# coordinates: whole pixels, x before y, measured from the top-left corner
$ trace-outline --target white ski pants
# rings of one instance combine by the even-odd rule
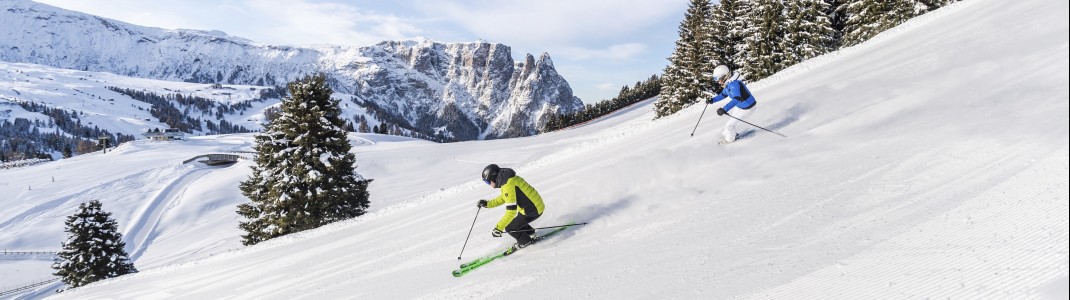
[[[736,136],[738,132],[737,132],[736,128],[740,121],[734,118],[729,117],[728,121],[726,123],[725,128],[723,132],[724,138],[726,142],[731,142],[735,141]],[[757,105],[753,105],[750,109],[741,109],[737,108],[733,110],[728,112],[728,114],[737,118],[743,119],[752,113],[757,107]]]

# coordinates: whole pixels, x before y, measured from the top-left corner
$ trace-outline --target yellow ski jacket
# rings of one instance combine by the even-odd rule
[[[501,186],[501,195],[487,202],[487,207],[492,208],[504,204],[510,204],[506,206],[506,213],[496,225],[496,230],[505,231],[505,227],[516,217],[517,213],[527,216],[530,215],[541,215],[544,209],[544,204],[539,193],[520,176],[513,176],[507,180],[505,184]]]

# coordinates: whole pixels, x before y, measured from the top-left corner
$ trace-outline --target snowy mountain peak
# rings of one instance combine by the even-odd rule
[[[27,1],[5,1],[0,20],[0,60],[37,64],[69,69],[108,72],[127,76],[174,81],[272,86],[277,87],[306,74],[320,72],[326,73],[334,92],[353,95],[354,104],[365,108],[373,118],[446,140],[463,140],[525,136],[536,133],[548,114],[582,109],[582,102],[574,96],[567,82],[555,71],[547,53],[540,55],[539,63],[533,64],[529,54],[522,72],[518,73],[509,46],[481,41],[464,43],[440,43],[423,38],[401,41],[386,41],[367,47],[333,46],[299,47],[264,45],[228,35],[221,31],[171,30],[138,26]],[[556,91],[546,93],[528,91]]]

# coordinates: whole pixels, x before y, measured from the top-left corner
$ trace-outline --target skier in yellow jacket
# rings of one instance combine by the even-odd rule
[[[491,232],[494,237],[500,237],[503,232],[509,233],[517,241],[507,254],[535,243],[535,235],[530,223],[540,217],[544,210],[544,204],[538,192],[522,178],[516,175],[514,170],[507,168],[501,168],[495,164],[486,166],[482,173],[482,180],[493,188],[501,188],[501,195],[491,200],[479,200],[478,206],[491,208],[506,204],[506,213]]]

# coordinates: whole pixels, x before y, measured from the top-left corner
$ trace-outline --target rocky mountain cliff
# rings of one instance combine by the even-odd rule
[[[134,77],[191,82],[279,86],[306,74],[320,72],[327,74],[336,93],[351,95],[353,103],[367,109],[372,118],[447,140],[489,139],[533,135],[551,113],[574,111],[582,109],[582,102],[573,95],[568,82],[557,73],[549,54],[527,55],[523,61],[515,62],[509,46],[488,42],[442,43],[428,40],[388,41],[365,47],[337,46],[300,47],[265,45],[216,31],[170,30],[139,26],[24,0],[0,0],[0,60],[38,64],[69,69],[107,72]]]

